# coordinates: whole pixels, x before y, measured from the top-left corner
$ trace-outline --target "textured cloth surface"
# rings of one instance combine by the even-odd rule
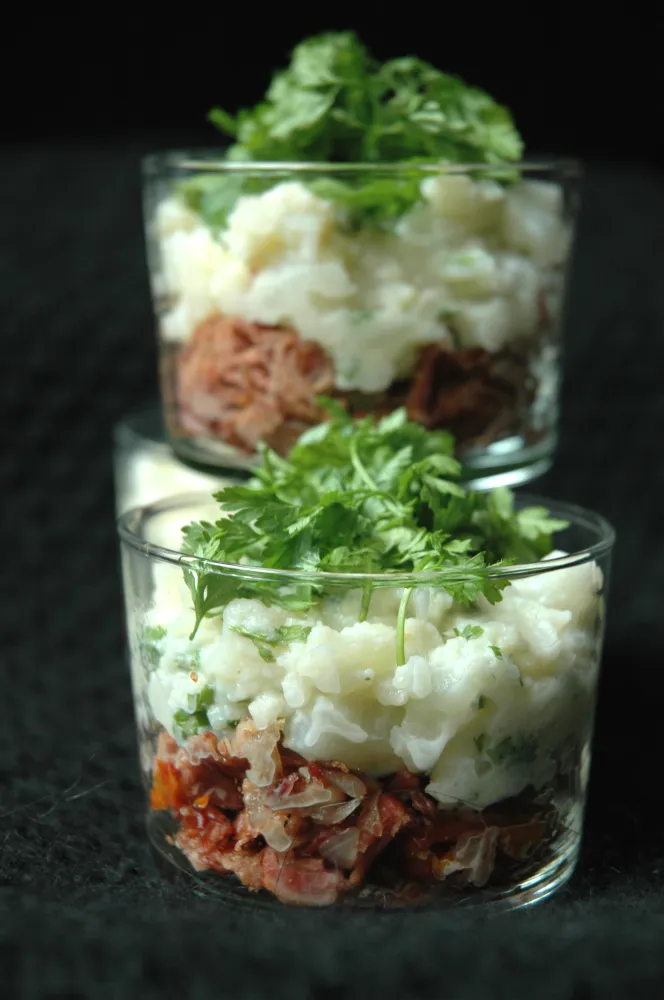
[[[347,912],[300,912],[225,904],[163,879],[154,869],[143,830],[144,795],[139,783],[128,673],[124,656],[123,613],[113,515],[111,429],[118,418],[154,397],[156,363],[141,230],[138,146],[6,150],[0,162],[3,453],[0,470],[5,540],[3,556],[0,760],[0,970],[9,996],[88,997],[421,997],[494,998],[527,996],[547,1000],[664,996],[664,837],[660,820],[663,616],[664,466],[661,458],[664,303],[664,178],[646,168],[592,166],[588,171],[570,296],[561,440],[555,468],[535,486],[538,491],[598,509],[618,528],[589,806],[581,864],[570,885],[553,900],[528,912],[488,918],[465,913],[372,915]]]

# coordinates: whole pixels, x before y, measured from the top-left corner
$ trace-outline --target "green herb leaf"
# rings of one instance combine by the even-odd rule
[[[174,725],[180,732],[183,738],[188,738],[195,735],[199,732],[206,731],[210,728],[207,713],[204,711],[196,713],[188,713],[183,710],[179,710],[174,713],[173,719]]]
[[[501,648],[495,645],[490,645],[489,647],[494,654],[495,658],[502,659],[503,655]]]
[[[211,686],[206,686],[200,691],[188,695],[187,700],[187,709],[189,714],[195,714],[203,711],[210,707],[214,701],[214,690]]]
[[[270,643],[268,638],[261,633],[257,633],[238,625],[231,625],[230,629],[251,641],[254,645],[259,653],[262,659],[268,662],[275,662],[275,657],[272,651],[269,647]]]
[[[480,626],[476,625],[468,624],[461,631],[455,627],[453,631],[455,636],[469,640],[479,638],[484,633],[484,629]]]
[[[247,485],[229,487],[214,494],[226,516],[214,524],[205,521],[184,528],[184,547],[195,559],[185,570],[196,620],[194,633],[204,617],[219,615],[233,598],[251,598],[295,612],[308,610],[330,592],[338,593],[340,582],[330,587],[320,573],[366,573],[386,576],[384,585],[389,585],[389,573],[426,572],[432,574],[432,585],[446,591],[460,604],[472,607],[480,595],[493,604],[500,600],[508,579],[494,576],[495,569],[508,565],[515,550],[537,560],[545,551],[543,525],[549,524],[538,511],[537,545],[533,546],[533,519],[521,521],[509,492],[475,493],[456,482],[461,470],[452,455],[454,443],[449,434],[429,430],[408,420],[404,409],[378,421],[372,417],[352,420],[345,411],[329,405],[330,419],[302,435],[286,459],[263,447],[255,476]],[[320,575],[290,583],[217,571],[198,559],[281,570],[300,570]],[[306,640],[310,627],[293,624],[263,635],[232,627],[255,643],[264,659],[271,662],[275,644]],[[397,662],[404,662],[404,629],[410,606],[406,590],[400,610],[397,640]],[[361,618],[367,617],[372,590],[383,583],[379,580],[366,586],[350,580],[344,587],[363,590]],[[481,626],[469,624],[455,634],[474,640],[484,632]]]
[[[160,625],[155,626],[145,626],[143,633],[143,637],[145,641],[157,642],[165,638],[167,631],[165,627]]]
[[[267,662],[275,662],[275,657],[270,647],[287,644],[293,642],[305,642],[311,631],[311,627],[298,625],[291,625],[281,626],[268,633],[257,632],[238,625],[230,625],[230,629],[248,639],[253,643],[261,656]]]
[[[275,74],[262,102],[233,116],[217,106],[208,113],[208,121],[235,142],[225,153],[229,161],[295,161],[355,163],[470,163],[487,165],[487,175],[509,182],[515,178],[515,171],[504,166],[520,159],[524,147],[509,112],[481,90],[439,70],[423,60],[407,57],[378,63],[352,32],[329,32],[302,41],[292,52],[290,65]],[[349,216],[349,224],[385,224],[411,208],[420,198],[419,175],[402,170],[393,176],[370,171],[358,176],[313,177],[308,183],[314,192],[337,203]],[[266,178],[218,174],[207,177],[203,185],[180,189],[187,203],[215,227],[223,224],[235,198],[260,189]]]
[[[155,626],[145,626],[143,629],[140,644],[140,651],[144,667],[147,673],[150,673],[158,667],[163,651],[163,641],[166,636],[167,632],[166,628],[160,625]]]
[[[488,501],[484,507],[475,511],[472,520],[485,539],[488,551],[493,555],[500,553],[514,562],[529,562],[539,560],[552,550],[552,534],[568,527],[567,522],[550,518],[545,508],[539,507],[524,508],[515,513],[513,495],[506,487],[500,487],[488,493]]]
[[[277,641],[285,644],[293,642],[306,642],[312,628],[308,626],[294,625],[281,626],[276,629]]]
[[[499,765],[506,763],[510,765],[521,765],[531,763],[537,755],[537,743],[533,736],[524,735],[519,737],[508,736],[495,746],[488,749],[487,754],[494,764]]]
[[[173,716],[173,724],[180,732],[183,738],[188,738],[200,732],[210,730],[210,724],[206,710],[214,703],[214,689],[206,685],[201,691],[188,695],[186,711],[182,709],[176,711]]]

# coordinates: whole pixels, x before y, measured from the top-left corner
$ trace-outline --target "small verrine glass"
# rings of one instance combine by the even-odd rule
[[[128,511],[119,520],[131,668],[150,841],[167,868],[221,892],[296,905],[364,905],[381,908],[427,905],[493,904],[511,908],[544,898],[569,879],[579,854],[614,531],[600,516],[575,506],[518,495],[516,505],[542,504],[569,526],[556,537],[560,547],[540,562],[492,570],[505,586],[496,605],[481,597],[470,608],[456,603],[444,587],[460,580],[454,574],[313,574],[212,563],[180,552],[178,525],[219,519],[219,506],[204,495],[184,495]],[[195,628],[190,587],[201,577],[219,609]]]
[[[166,426],[175,450],[188,461],[216,467],[250,466],[259,440],[284,453],[305,429],[325,418],[319,397],[333,397],[353,414],[383,415],[404,404],[411,419],[454,433],[467,478],[480,486],[525,482],[549,468],[556,442],[562,311],[577,208],[579,168],[574,162],[522,163],[502,167],[404,164],[236,163],[223,160],[217,151],[155,154],[144,162],[145,213],[149,264],[161,357],[161,383]]]

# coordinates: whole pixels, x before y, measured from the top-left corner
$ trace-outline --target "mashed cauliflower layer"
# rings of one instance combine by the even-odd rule
[[[429,176],[421,182],[422,203],[400,218],[391,232],[367,228],[351,232],[344,225],[344,212],[297,181],[280,182],[263,194],[240,197],[222,232],[213,231],[175,196],[160,203],[152,226],[160,257],[159,273],[154,276],[154,296],[171,304],[160,322],[165,341],[185,343],[203,320],[218,312],[256,322],[293,327],[303,339],[315,341],[328,351],[333,361],[338,389],[378,393],[412,372],[417,348],[429,342],[498,351],[513,341],[537,335],[543,309],[554,324],[560,312],[563,265],[569,253],[570,229],[564,217],[562,189],[554,183],[525,180],[507,186],[462,175]]]
[[[426,791],[444,805],[470,804],[479,809],[531,787],[543,788],[557,773],[578,767],[586,754],[591,731],[602,618],[602,575],[595,563],[537,574],[510,584],[501,602],[491,606],[483,597],[472,611],[460,607],[443,590],[414,590],[405,627],[406,664],[396,664],[396,621],[401,589],[375,590],[367,620],[358,622],[361,596],[356,590],[326,598],[306,614],[292,614],[256,600],[236,599],[227,604],[222,616],[205,620],[192,641],[193,616],[183,596],[163,588],[143,624],[160,633],[155,655],[148,662],[135,647],[135,683],[142,689],[147,675],[146,711],[180,742],[184,740],[173,715],[193,710],[205,689],[209,726],[221,737],[241,718],[250,715],[259,729],[284,719],[284,744],[311,760],[336,759],[379,778],[403,767],[430,777]],[[270,635],[282,625],[304,625],[303,640],[272,646],[267,660],[245,632]]]

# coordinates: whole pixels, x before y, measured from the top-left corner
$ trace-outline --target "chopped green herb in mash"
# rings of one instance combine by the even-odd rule
[[[184,738],[194,735],[198,732],[208,730],[210,726],[207,710],[214,702],[214,689],[206,685],[200,692],[188,696],[187,711],[183,710],[176,711],[173,716],[174,725],[181,733]]]
[[[257,632],[238,625],[231,625],[230,629],[251,641],[255,646],[263,660],[274,663],[275,657],[270,647],[295,642],[305,642],[312,628],[298,625],[287,625],[276,628],[272,633]]]

